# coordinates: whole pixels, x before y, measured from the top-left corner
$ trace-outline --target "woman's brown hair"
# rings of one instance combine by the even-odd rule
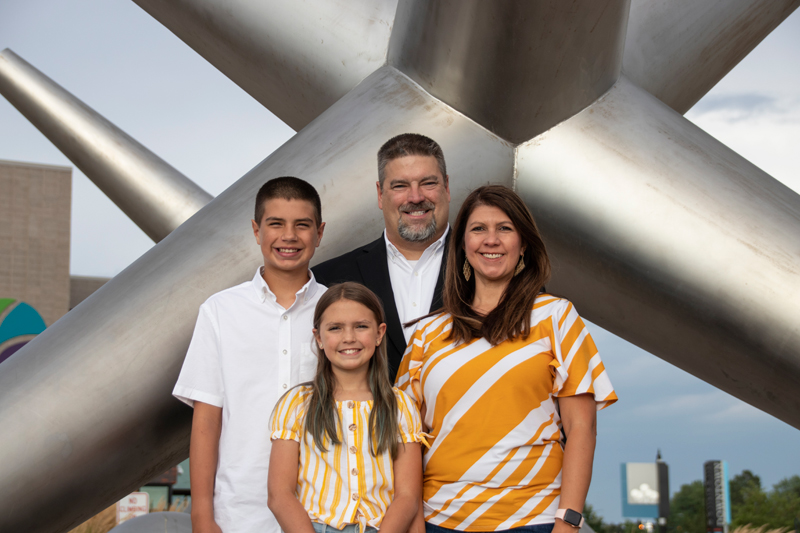
[[[474,190],[465,200],[456,218],[453,228],[453,234],[450,240],[443,293],[444,310],[454,318],[450,338],[456,342],[467,342],[477,338],[485,338],[494,346],[505,340],[520,337],[527,338],[530,330],[531,312],[535,300],[550,277],[551,267],[544,243],[531,213],[520,197],[512,189],[499,185],[487,185]],[[475,293],[475,274],[467,281],[462,273],[465,261],[464,239],[467,222],[475,208],[482,205],[496,207],[507,215],[519,234],[524,251],[523,255],[525,267],[519,274],[512,277],[498,305],[486,317],[471,309]]]

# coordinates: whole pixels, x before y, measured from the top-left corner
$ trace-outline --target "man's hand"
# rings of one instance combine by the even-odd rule
[[[222,408],[196,401],[194,407],[190,446],[190,471],[192,502],[192,529],[194,533],[222,533],[220,528],[214,520],[213,495],[218,456],[222,417]]]
[[[214,520],[213,517],[201,518],[195,518],[194,513],[192,516],[192,533],[222,533],[221,529]]]

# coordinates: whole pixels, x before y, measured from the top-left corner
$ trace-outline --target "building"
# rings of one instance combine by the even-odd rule
[[[51,325],[68,311],[70,303],[70,278],[71,168],[67,167],[0,161],[0,362],[6,359],[47,326]]]

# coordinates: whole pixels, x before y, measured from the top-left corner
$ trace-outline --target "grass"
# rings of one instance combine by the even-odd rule
[[[767,526],[765,525],[755,528],[748,524],[748,525],[737,527],[728,533],[797,533],[790,530],[790,528],[767,529]]]

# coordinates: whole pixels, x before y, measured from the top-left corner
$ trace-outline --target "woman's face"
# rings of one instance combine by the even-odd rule
[[[386,329],[386,324],[378,324],[372,311],[362,304],[351,300],[339,300],[328,307],[322,315],[319,329],[313,330],[317,342],[335,370],[351,372],[356,371],[366,371],[377,346],[379,346]]]
[[[524,251],[519,233],[506,213],[497,207],[484,205],[479,205],[473,211],[467,220],[464,238],[464,247],[467,259],[476,274],[476,281],[508,283],[512,277],[521,255]]]

